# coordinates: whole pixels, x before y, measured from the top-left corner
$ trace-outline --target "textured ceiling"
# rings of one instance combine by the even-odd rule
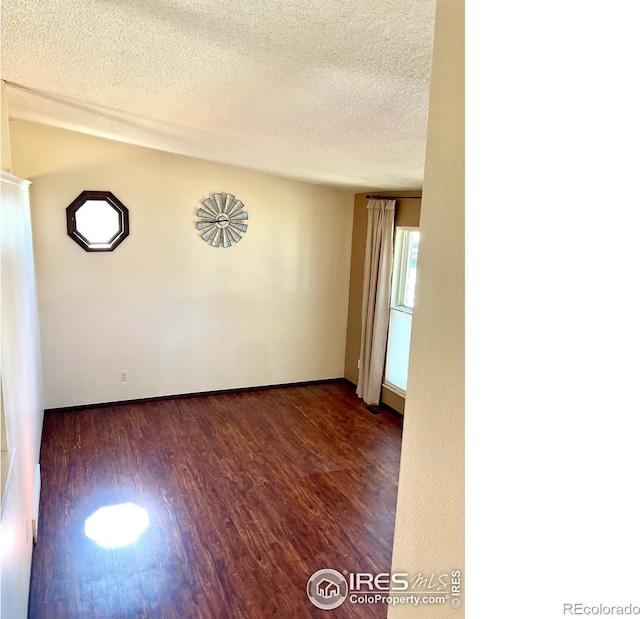
[[[130,0],[2,0],[2,78],[8,82],[9,117],[34,121],[286,177],[359,189],[414,189],[422,186],[435,0]]]

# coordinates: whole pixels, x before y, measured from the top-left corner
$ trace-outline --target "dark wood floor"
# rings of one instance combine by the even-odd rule
[[[45,416],[41,457],[42,485],[39,538],[34,550],[29,617],[67,619],[154,617],[178,619],[343,618],[384,618],[385,605],[355,605],[347,601],[333,612],[316,609],[306,597],[307,578],[319,568],[369,572],[390,571],[401,435],[401,421],[389,413],[373,416],[345,382],[241,392],[49,414]],[[100,508],[130,502],[148,510],[150,525],[133,545],[107,550],[85,536],[85,520]]]

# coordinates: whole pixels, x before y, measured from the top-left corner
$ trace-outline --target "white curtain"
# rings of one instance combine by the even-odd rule
[[[359,372],[357,394],[368,404],[378,405],[379,401],[384,371],[389,315],[393,254],[393,240],[395,205],[395,200],[368,200],[368,219],[362,304],[362,323]]]

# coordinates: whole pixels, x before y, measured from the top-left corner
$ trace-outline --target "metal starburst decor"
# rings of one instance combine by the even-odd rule
[[[197,228],[205,242],[215,247],[230,247],[233,242],[238,243],[242,238],[242,234],[246,232],[248,227],[248,214],[242,201],[236,199],[233,194],[215,193],[212,201],[209,197],[203,201],[204,208],[198,210],[197,215],[200,219],[196,224]]]

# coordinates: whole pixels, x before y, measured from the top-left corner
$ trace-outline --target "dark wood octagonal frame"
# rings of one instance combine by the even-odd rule
[[[84,191],[66,208],[67,226],[67,232],[70,237],[87,252],[96,252],[113,251],[129,234],[129,216],[127,207],[113,194],[108,191]],[[106,243],[100,243],[101,247],[96,247],[76,229],[76,213],[86,202],[92,200],[97,200],[106,201],[118,213],[119,221],[119,231]],[[103,246],[108,243],[108,247]]]

